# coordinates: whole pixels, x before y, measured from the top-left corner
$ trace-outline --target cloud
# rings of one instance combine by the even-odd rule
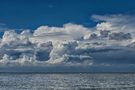
[[[13,64],[13,62],[16,63],[15,65],[38,65],[39,62],[42,62],[43,66],[45,64],[68,64],[72,65],[79,64],[80,63],[80,65],[84,63],[84,65],[86,61],[91,63],[91,58],[89,56],[83,55],[79,55],[75,54],[77,52],[76,49],[75,49],[78,44],[77,42],[78,40],[82,40],[84,35],[88,32],[87,28],[86,28],[81,25],[70,24],[66,24],[62,27],[54,27],[42,26],[40,27],[32,33],[30,31],[26,30],[23,31],[19,34],[12,30],[13,31],[5,31],[1,41],[0,48],[1,46],[0,52],[1,50],[1,62],[5,62],[2,64],[7,64],[8,62],[8,65]],[[75,58],[79,60],[77,61],[69,61],[68,57],[69,58],[73,57],[71,58],[75,60]],[[73,52],[74,54],[73,56],[71,55]],[[82,58],[87,58],[86,60]],[[81,60],[82,63],[81,64],[80,61]]]
[[[135,22],[134,16],[124,15],[93,15],[92,17],[97,23],[97,25],[93,28],[84,27],[83,25],[74,24],[68,23],[69,24],[64,24],[63,27],[57,27],[41,26],[34,31],[33,33],[28,30],[24,30],[20,33],[16,33],[15,30],[9,30],[5,31],[3,36],[0,41],[0,65],[5,67],[10,66],[40,66],[44,67],[49,66],[56,66],[54,65],[63,66],[85,66],[104,65],[111,66],[113,63],[114,65],[121,64],[135,64],[134,60],[135,58],[134,53],[135,55],[135,32],[134,27],[135,29],[134,20]]]
[[[125,15],[120,14],[116,15],[102,15],[104,16],[98,15],[93,15],[90,17],[96,21],[97,22],[101,22],[97,24],[97,29],[102,30],[111,30],[117,32],[121,31],[126,32],[134,32],[134,28],[135,24],[134,22],[135,20],[134,16],[135,17],[134,15]]]
[[[36,29],[38,30],[35,30],[33,35],[36,37],[36,36],[40,37],[38,36],[44,37],[48,39],[57,40],[71,40],[78,39],[82,39],[82,37],[86,34],[90,32],[91,31],[87,30],[89,29],[81,25],[78,25],[69,23],[64,25],[62,26],[64,27],[54,27],[42,26],[38,28]]]

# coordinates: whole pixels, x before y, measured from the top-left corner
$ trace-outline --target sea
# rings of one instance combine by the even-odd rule
[[[135,73],[0,73],[0,90],[135,90]]]

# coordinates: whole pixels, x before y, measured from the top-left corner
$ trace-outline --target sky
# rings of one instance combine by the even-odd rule
[[[16,71],[21,72],[27,71],[28,72],[74,72],[135,72],[135,0],[73,0],[11,0],[0,0],[0,72],[12,72]]]
[[[47,0],[4,0],[0,0],[0,19],[1,27],[5,27],[19,29],[35,29],[40,26],[42,25],[57,26],[61,26],[66,23],[72,23],[81,24],[88,27],[94,25],[94,21],[93,23],[91,19],[90,21],[90,16],[94,14],[98,14],[102,15],[107,14],[129,14],[127,13],[134,14],[135,12],[135,1],[133,0],[90,0]]]

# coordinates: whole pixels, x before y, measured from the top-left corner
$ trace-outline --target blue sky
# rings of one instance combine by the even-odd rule
[[[0,19],[1,27],[6,27],[10,28],[23,29],[27,28],[31,29],[35,29],[40,26],[42,25],[57,26],[61,26],[66,23],[71,23],[82,24],[85,26],[90,27],[88,26],[92,26],[95,24],[90,20],[90,16],[94,14],[102,15],[107,14],[123,14],[127,13],[134,14],[135,10],[135,1],[133,0],[0,0]]]
[[[48,70],[57,71],[87,71],[102,71],[135,71],[135,9],[135,0],[73,0],[0,0],[0,38],[0,56],[0,71],[12,70],[15,71],[24,70],[18,68],[24,68],[27,72],[27,69],[34,70],[39,70],[44,71]]]

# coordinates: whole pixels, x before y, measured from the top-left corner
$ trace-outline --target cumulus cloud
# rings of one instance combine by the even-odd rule
[[[3,66],[15,66],[13,65],[22,66],[36,66],[61,65],[59,66],[68,65],[91,66],[99,64],[109,65],[113,64],[122,63],[129,63],[127,64],[135,63],[133,59],[135,59],[135,32],[134,27],[135,29],[134,20],[135,22],[134,16],[124,15],[93,15],[92,17],[97,23],[97,24],[94,28],[95,30],[85,27],[82,25],[73,24],[69,23],[62,26],[64,27],[57,27],[41,26],[35,30],[34,30],[33,34],[30,30],[25,30],[20,33],[17,33],[13,30],[11,30],[5,31],[3,36],[0,41],[0,65]]]
[[[134,22],[135,20],[134,16],[135,17],[134,15],[125,15],[119,14],[117,15],[93,15],[91,16],[92,18],[93,19],[97,22],[101,21],[100,22],[102,23],[98,23],[96,28],[99,30],[109,30],[117,32],[121,31],[122,33],[122,31],[125,32],[134,32],[134,28],[135,24]]]
[[[36,36],[47,37],[47,40],[49,37],[49,39],[64,40],[82,39],[84,35],[88,33],[89,32],[91,31],[87,30],[89,29],[81,25],[79,25],[68,23],[70,24],[66,24],[62,26],[64,27],[54,27],[42,26],[38,28],[36,29],[38,30],[35,30],[33,35]]]

